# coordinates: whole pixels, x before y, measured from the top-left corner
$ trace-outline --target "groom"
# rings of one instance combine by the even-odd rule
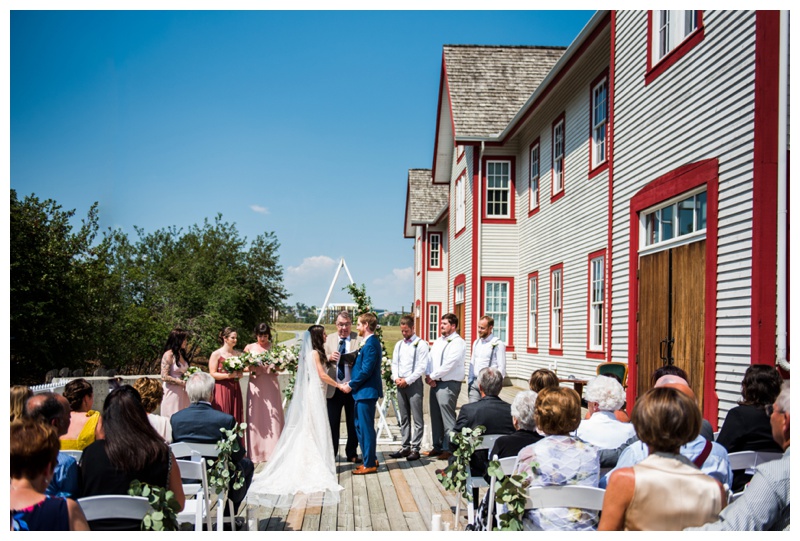
[[[376,473],[378,465],[376,454],[376,435],[374,423],[377,399],[383,396],[383,390],[381,378],[381,369],[382,351],[380,340],[373,335],[377,325],[377,317],[372,313],[365,313],[358,316],[357,329],[363,345],[359,351],[351,372],[350,382],[342,389],[347,393],[352,392],[355,404],[355,425],[359,443],[363,454],[363,464],[353,471],[353,475],[360,475]]]

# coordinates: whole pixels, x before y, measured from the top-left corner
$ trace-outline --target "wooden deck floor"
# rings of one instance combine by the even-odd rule
[[[446,466],[446,461],[424,458],[411,462],[404,459],[392,459],[387,455],[399,449],[399,429],[394,418],[390,418],[389,425],[398,442],[394,444],[379,444],[377,449],[380,466],[377,474],[356,477],[351,473],[356,465],[342,461],[337,463],[339,482],[344,488],[338,504],[309,507],[304,505],[304,496],[298,496],[292,510],[250,506],[251,529],[263,531],[365,531],[429,531],[432,514],[440,514],[443,522],[453,526],[456,498],[454,494],[445,491],[436,477],[435,470]],[[503,389],[500,397],[510,403],[521,388],[511,386]],[[462,499],[458,529],[462,530],[466,524],[466,502]],[[467,402],[466,385],[463,384],[457,407]],[[425,414],[426,431],[430,425],[430,417]],[[340,449],[340,456],[344,455],[343,444]],[[265,465],[259,465],[255,471],[260,471]]]

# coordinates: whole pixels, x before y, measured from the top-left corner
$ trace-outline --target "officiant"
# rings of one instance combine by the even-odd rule
[[[325,343],[325,352],[329,360],[328,375],[339,384],[349,383],[351,378],[351,369],[356,356],[347,354],[356,352],[359,346],[357,333],[351,331],[352,319],[348,311],[342,311],[336,317],[336,334],[329,335]],[[347,433],[347,439],[345,447],[345,455],[348,462],[357,463],[361,462],[357,453],[358,443],[355,425],[354,400],[352,394],[344,393],[335,387],[328,385],[326,392],[328,417],[331,431],[334,453],[335,458],[339,449],[341,414],[344,408]]]

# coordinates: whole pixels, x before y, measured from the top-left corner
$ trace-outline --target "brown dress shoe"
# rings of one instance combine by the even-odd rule
[[[449,459],[452,455],[452,453],[445,451],[444,451],[440,454],[439,454],[437,458],[440,460],[445,460]]]
[[[420,453],[416,451],[413,451],[405,458],[409,461],[419,460],[420,458]]]
[[[395,459],[408,457],[411,453],[412,452],[410,448],[404,448],[399,451],[394,453],[389,454],[390,457]]]
[[[352,474],[357,475],[362,475],[376,473],[378,469],[376,465],[376,467],[365,467],[362,465],[352,471]]]
[[[432,450],[423,452],[422,455],[428,457],[436,457],[440,455],[444,451],[433,449]]]

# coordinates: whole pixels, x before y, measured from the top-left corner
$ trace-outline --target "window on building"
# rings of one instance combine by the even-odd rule
[[[430,341],[436,340],[439,336],[438,331],[439,331],[440,315],[440,308],[438,304],[429,304],[429,329],[428,336]]]
[[[433,269],[441,269],[441,233],[431,233],[429,236],[429,267]]]
[[[556,195],[564,190],[564,138],[564,120],[562,118],[553,125],[553,151],[552,190],[552,195]]]
[[[418,236],[417,239],[415,251],[416,251],[416,272],[419,274],[422,268],[422,260],[421,253],[422,251],[421,236]]]
[[[538,347],[538,273],[535,273],[529,277],[529,311],[528,334],[528,347],[533,348]]]
[[[510,162],[506,161],[487,161],[487,168],[486,183],[487,181],[486,202],[487,216],[498,218],[510,218],[510,193],[511,187],[510,166]]]
[[[455,304],[457,305],[464,304],[465,300],[465,286],[462,284],[455,287]]]
[[[466,200],[465,179],[463,175],[456,180],[456,232],[458,232],[465,228],[466,208]]]
[[[539,206],[539,192],[540,170],[540,146],[537,141],[531,148],[530,153],[530,169],[529,192],[529,211],[536,210]]]
[[[562,301],[563,293],[563,268],[556,268],[551,270],[551,349],[562,349],[563,341],[563,305]]]
[[[494,319],[493,333],[501,340],[508,343],[509,293],[509,283],[505,281],[487,281],[485,284],[485,309],[484,313]]]
[[[674,239],[704,232],[706,228],[707,211],[706,190],[697,193],[672,200],[661,206],[643,213],[646,232],[645,239],[645,246],[649,246],[670,241]]]
[[[607,78],[603,78],[603,80],[594,87],[592,93],[592,167],[595,167],[605,162],[607,157],[606,143],[607,137],[608,109],[608,82]]]
[[[604,300],[604,255],[592,258],[589,263],[590,269],[589,324],[589,350],[603,351]]]
[[[656,41],[655,45],[652,49],[654,54],[653,63],[657,62],[678,46],[688,35],[698,28],[699,19],[698,11],[690,10],[658,10],[653,12],[653,22],[655,31],[653,36]]]

